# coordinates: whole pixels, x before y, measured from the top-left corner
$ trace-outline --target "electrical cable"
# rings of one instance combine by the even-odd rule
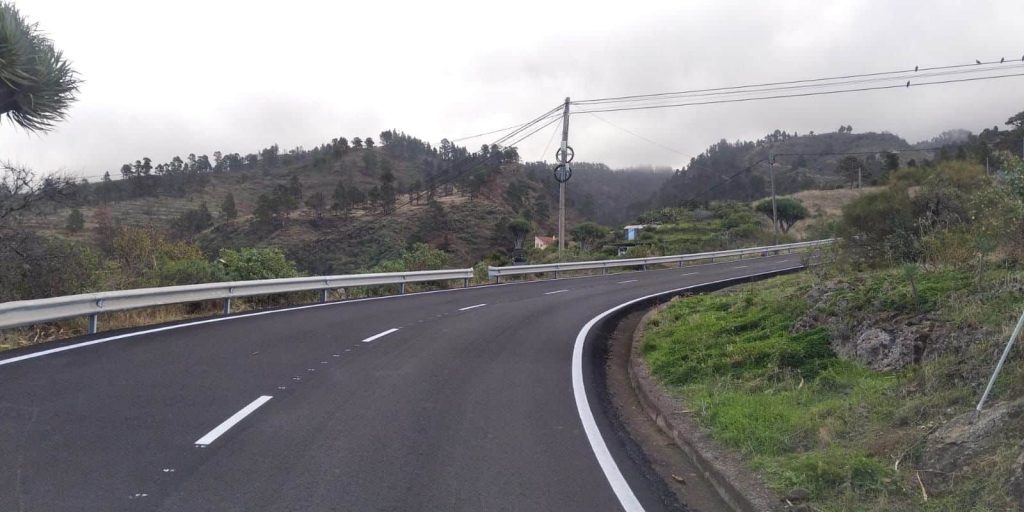
[[[591,112],[587,112],[594,117],[611,126],[633,136],[652,144],[661,148],[685,157],[689,155],[673,148],[643,136],[607,120],[595,113]]]
[[[574,102],[576,104],[594,103],[617,100],[626,100],[638,98],[646,98],[694,93],[722,91],[751,88],[831,81],[899,74],[913,73],[974,67],[981,65],[988,65],[1013,63],[1017,61],[993,61],[987,62],[979,62],[968,64],[962,64],[909,69],[844,75],[828,77],[751,84],[735,86],[710,88],[658,93],[587,99]]]
[[[603,112],[611,112],[683,107],[704,105],[734,103],[778,99],[805,97],[829,95],[858,92],[872,91],[914,87],[979,81],[1024,76],[1024,72],[1009,74],[928,82],[907,85],[901,84],[825,91],[742,98],[703,101],[699,102],[679,103],[674,103],[659,105],[648,105],[629,107],[622,107],[588,110],[575,110],[572,114]]]

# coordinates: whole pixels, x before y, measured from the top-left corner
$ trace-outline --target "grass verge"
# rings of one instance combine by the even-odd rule
[[[1012,426],[1000,449],[964,462],[965,471],[940,488],[928,489],[929,499],[924,498],[916,478],[916,463],[928,434],[949,417],[969,409],[985,382],[977,375],[994,364],[988,355],[1005,340],[1006,313],[1022,306],[1019,291],[993,284],[1015,282],[1003,268],[976,278],[959,271],[926,272],[916,278],[917,297],[896,270],[860,274],[836,287],[838,291],[812,304],[806,299],[817,281],[815,275],[803,274],[781,277],[716,293],[677,300],[650,322],[641,349],[654,375],[681,396],[716,441],[741,453],[782,494],[797,486],[810,492],[814,508],[822,511],[959,510],[1017,510],[1006,492],[1009,470],[1024,432]],[[933,315],[952,328],[991,330],[990,335],[961,353],[937,357],[894,372],[881,373],[835,356],[830,344],[840,325],[793,328],[812,308],[845,318],[857,310],[866,317],[883,310]],[[1019,396],[1023,360],[1018,354],[1007,368],[999,389],[1003,396]],[[964,308],[974,311],[989,310],[988,314],[964,319]]]

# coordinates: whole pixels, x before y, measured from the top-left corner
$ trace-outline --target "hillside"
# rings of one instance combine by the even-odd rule
[[[351,272],[373,268],[415,242],[425,242],[450,254],[456,264],[468,266],[487,258],[503,262],[511,246],[504,224],[518,216],[530,221],[533,233],[549,235],[556,231],[558,188],[546,163],[520,164],[514,148],[483,147],[475,154],[444,141],[438,148],[400,132],[382,132],[379,146],[369,140],[339,138],[310,150],[296,148],[286,153],[273,146],[248,155],[199,155],[154,166],[145,158],[121,167],[122,179],[79,185],[75,199],[38,214],[18,219],[20,228],[34,233],[94,244],[101,223],[156,228],[198,243],[209,256],[225,248],[278,247],[305,272],[314,274]],[[580,164],[570,187],[567,216],[570,226],[585,220],[621,223],[636,215],[668,175],[649,171],[613,171],[601,164]],[[82,211],[84,228],[71,233],[65,226],[71,207]],[[233,217],[222,209],[230,193],[237,214]],[[274,211],[260,213],[261,197]]]
[[[857,182],[857,168],[865,185],[884,183],[888,173],[902,165],[916,165],[934,157],[932,152],[916,149],[900,137],[889,133],[855,133],[845,128],[834,133],[800,135],[777,131],[756,141],[739,141],[732,143],[722,140],[691,160],[687,166],[674,174],[653,200],[655,206],[673,206],[685,203],[697,203],[719,199],[750,200],[770,194],[769,160],[774,156],[776,189],[779,194],[788,194],[804,190],[840,188]],[[900,151],[896,161],[886,161],[886,152]],[[844,158],[851,159],[847,164],[855,166],[850,171],[841,165]]]

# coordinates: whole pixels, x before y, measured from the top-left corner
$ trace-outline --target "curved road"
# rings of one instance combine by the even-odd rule
[[[7,511],[560,511],[671,510],[676,507],[625,438],[615,434],[590,368],[582,366],[582,383],[597,430],[588,434],[573,380],[573,353],[579,331],[598,314],[638,297],[719,280],[800,266],[798,254],[663,270],[482,287],[326,304],[207,320],[113,336],[109,334],[0,354],[0,510]],[[595,443],[606,446],[611,459],[595,456]]]

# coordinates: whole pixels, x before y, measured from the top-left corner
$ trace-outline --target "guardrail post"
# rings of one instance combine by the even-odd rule
[[[328,292],[329,290],[325,288],[320,291],[320,303],[326,303],[328,298]]]
[[[229,297],[224,299],[224,303],[223,312],[224,315],[229,315],[231,312],[231,298]]]
[[[96,334],[98,330],[98,313],[94,313],[88,316],[88,334]]]
[[[399,293],[401,294],[405,294],[406,290],[406,284],[407,283],[403,282],[401,283],[400,284],[400,288]]]
[[[560,277],[560,272],[556,270],[555,273],[555,279],[559,279]]]
[[[495,278],[495,284],[500,284],[500,275],[496,275]]]
[[[463,288],[468,288],[469,284],[469,278],[464,278],[463,281]]]
[[[647,271],[648,269],[647,265],[646,263],[642,265],[642,269],[643,271]]]
[[[678,267],[681,268],[684,266],[684,261],[682,260],[681,259],[678,263]]]
[[[608,267],[603,267],[603,275],[607,275],[608,273]]]

